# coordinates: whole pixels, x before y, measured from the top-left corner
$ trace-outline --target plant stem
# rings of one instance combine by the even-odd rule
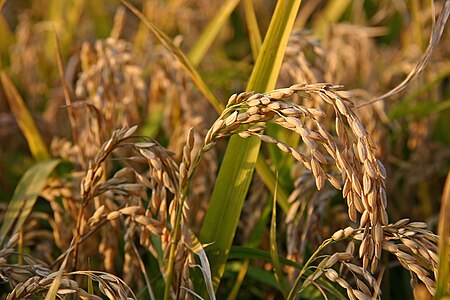
[[[335,241],[331,238],[324,241],[311,256],[305,264],[304,264],[302,269],[296,279],[288,295],[287,300],[293,300],[303,275],[306,271],[308,267],[315,259],[320,252],[321,251],[327,246],[333,242]]]
[[[182,215],[184,203],[188,189],[189,185],[198,166],[202,158],[204,153],[203,148],[204,144],[199,152],[193,165],[192,169],[184,187],[181,187],[181,191],[179,195],[179,206],[177,207],[177,211],[176,218],[173,230],[172,240],[170,242],[169,258],[166,275],[165,281],[166,281],[164,292],[164,300],[168,300],[170,296],[170,289],[173,277],[175,260],[176,256],[176,249],[179,241],[179,237],[181,228]]]

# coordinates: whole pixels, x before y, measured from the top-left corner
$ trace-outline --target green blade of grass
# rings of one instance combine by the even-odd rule
[[[0,14],[0,36],[2,37],[0,40],[0,54],[5,53],[5,56],[6,55],[9,48],[14,42],[15,37],[14,36],[11,31],[5,19],[3,14]],[[0,4],[0,12],[1,10],[1,2]]]
[[[273,203],[271,204],[268,200],[263,208],[259,219],[257,223],[251,233],[247,241],[247,247],[253,248],[257,248],[261,244],[267,224],[271,214]],[[227,300],[231,300],[236,298],[238,294],[240,288],[247,272],[250,259],[246,259],[242,266],[241,270],[240,270],[233,287]],[[261,156],[261,154],[259,154],[258,161]],[[277,196],[278,194],[278,188],[277,190]]]
[[[339,21],[345,11],[352,2],[353,1],[347,0],[333,0],[328,2],[323,12],[314,24],[314,32],[319,36],[324,36],[326,33],[329,26]]]
[[[66,256],[55,276],[47,294],[45,298],[45,300],[55,300],[57,296],[57,292],[58,292],[62,277],[64,273],[65,266],[66,266],[69,255],[66,255]]]
[[[450,239],[450,172],[448,172],[441,203],[441,208],[439,218],[438,233],[440,238],[439,243],[439,257],[438,274],[437,278],[435,299],[442,299],[450,295],[450,282],[449,278],[450,268],[450,259],[449,261],[450,245],[449,243]]]
[[[247,27],[249,34],[250,44],[252,52],[253,57],[256,61],[262,44],[262,39],[256,17],[253,5],[252,0],[243,0],[245,16]]]
[[[213,19],[209,23],[196,42],[189,52],[188,56],[192,64],[196,66],[200,63],[207,51],[231,14],[239,2],[241,0],[226,0],[223,4]]]
[[[204,96],[217,111],[222,111],[224,107],[223,103],[219,101],[203,80],[193,65],[180,48],[175,45],[168,36],[152,23],[135,7],[126,0],[120,0],[123,4],[135,14],[141,21],[158,39],[174,56],[180,63],[185,70],[189,75]]]
[[[230,292],[227,297],[227,300],[233,300],[237,299],[238,294],[248,270],[250,262],[249,258],[243,262],[236,279]]]
[[[267,33],[256,62],[255,67],[252,73],[247,87],[247,91],[253,91],[262,92],[274,89],[284,54],[288,41],[301,1],[302,0],[283,0],[278,2]]]
[[[259,152],[259,139],[251,139],[250,142],[242,143],[242,140],[237,140],[242,145],[230,147],[235,140],[236,142],[236,137],[233,137],[227,149],[226,155],[223,161],[219,172],[218,177],[200,234],[200,240],[204,243],[213,243],[206,250],[209,257],[212,270],[213,279],[213,283],[216,289],[224,270],[225,264],[232,241],[239,219],[244,199],[248,189],[253,172],[254,163],[251,163],[247,158],[247,156],[256,158]]]
[[[188,230],[185,234],[190,235],[186,242],[191,251],[195,253],[199,257],[200,261],[200,265],[199,267],[203,276],[204,282],[208,293],[209,299],[214,300],[216,299],[213,286],[211,273],[210,272],[210,267],[207,255],[202,245],[198,239],[192,231]]]
[[[281,270],[280,263],[278,256],[277,246],[276,231],[276,204],[277,200],[276,196],[277,192],[277,185],[275,188],[275,195],[273,199],[272,214],[270,229],[270,252],[275,278],[278,284],[278,287],[282,293],[284,298],[286,298],[287,292],[285,284],[284,277]],[[278,181],[278,173],[277,175],[277,183]]]
[[[125,0],[120,1],[131,10],[141,21],[145,26],[153,32],[160,41],[178,60],[184,68],[198,88],[219,113],[223,110],[224,106],[214,95],[208,87],[194,66],[186,56],[165,34],[149,21],[148,21],[144,15],[127,1]],[[256,167],[258,172],[269,189],[273,194],[275,183],[275,177],[273,173],[267,165],[267,164],[262,157],[258,161]],[[287,211],[288,204],[287,199],[287,193],[283,188],[279,187],[279,201],[283,210]],[[252,89],[255,90],[265,90],[269,88],[260,88],[254,85],[249,87],[248,90]],[[266,46],[266,52],[272,52],[275,47]],[[281,65],[281,62],[284,52],[276,62],[276,63]],[[277,52],[275,51],[266,58],[271,59]],[[289,36],[289,33],[283,42],[286,43]],[[273,81],[277,81],[275,76]],[[274,87],[275,82],[271,83]],[[290,6],[285,9],[288,9]]]
[[[256,169],[258,174],[261,178],[264,183],[271,193],[273,195],[275,195],[275,186],[277,191],[277,202],[284,212],[287,213],[289,208],[288,195],[285,189],[281,188],[279,184],[276,183],[276,178],[274,173],[269,167],[264,158],[262,154],[259,154],[257,160],[256,165]]]
[[[50,155],[45,144],[27,107],[23,99],[20,95],[13,83],[5,72],[1,70],[0,77],[10,108],[14,115],[20,128],[26,139],[32,155],[38,161],[46,160],[50,159]]]
[[[230,259],[260,259],[268,261],[271,261],[271,255],[269,252],[251,247],[239,246],[232,246],[230,253]],[[338,299],[344,300],[349,298],[345,295],[331,283],[326,279],[322,278],[318,278],[318,282],[332,292],[332,294]],[[284,265],[296,268],[298,270],[302,270],[303,266],[282,256],[277,256],[280,263]],[[303,273],[307,276],[311,275],[313,271],[308,269]]]
[[[48,177],[55,167],[59,164],[60,160],[50,160],[41,162],[34,165],[22,176],[9,203],[3,223],[0,229],[0,245],[2,244],[6,236],[14,224],[15,222],[15,227],[12,233],[13,234],[19,231],[29,215],[36,201],[38,196]]]
[[[242,208],[250,183],[259,152],[260,144],[260,139],[250,138],[245,140],[233,135],[227,148],[219,173],[208,210],[200,234],[200,240],[204,243],[212,243],[207,250],[210,261],[215,288],[217,288],[220,281],[235,233]],[[291,30],[301,1],[297,0],[283,0],[278,2],[265,39],[248,84],[247,89],[262,92],[274,88]]]

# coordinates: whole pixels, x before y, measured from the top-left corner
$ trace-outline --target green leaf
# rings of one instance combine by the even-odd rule
[[[13,83],[4,71],[0,71],[0,77],[10,108],[14,115],[20,128],[26,139],[31,152],[34,158],[39,161],[43,160],[50,159],[50,155],[45,144],[27,107],[23,99],[20,95]]]
[[[262,250],[250,247],[240,246],[233,246],[230,252],[229,259],[262,259],[267,261],[271,261],[271,256],[269,252]],[[318,281],[321,286],[325,287],[332,292],[333,295],[338,299],[348,299],[347,296],[343,295],[341,291],[335,287],[327,279],[319,278]],[[278,260],[284,265],[293,267],[298,270],[302,270],[303,266],[281,256],[278,256]],[[313,271],[308,269],[309,270],[305,270],[304,275],[307,276],[311,275]]]
[[[57,296],[57,292],[58,292],[62,277],[64,273],[65,266],[66,266],[69,255],[66,255],[66,256],[59,269],[56,273],[56,275],[53,280],[48,292],[45,298],[45,300],[55,300]]]
[[[327,4],[322,14],[321,13],[314,24],[314,30],[313,30],[316,34],[320,36],[324,36],[328,29],[330,25],[338,22],[346,10],[353,1],[347,0],[332,0],[327,2]]]
[[[243,201],[247,192],[250,180],[253,174],[253,170],[254,164],[249,163],[244,153],[256,158],[259,151],[259,139],[253,138],[243,144],[241,148],[234,147],[232,148],[228,147],[226,156],[221,166],[218,176],[219,180],[223,180],[216,183],[200,235],[201,243],[212,243],[206,250],[209,257],[213,276],[213,283],[216,289],[220,281],[220,278],[223,273],[228,252],[232,242],[242,208]],[[231,140],[238,138],[234,135]],[[240,165],[240,169],[235,167]]]
[[[261,259],[269,261],[271,260],[271,256],[269,252],[255,248],[251,247],[243,246],[232,246],[230,252],[229,259]],[[290,260],[280,256],[278,258],[281,263],[285,265],[294,267],[298,269],[302,269],[302,265]]]
[[[0,229],[0,245],[2,244],[6,236],[14,224],[15,222],[15,227],[11,234],[19,232],[30,213],[36,201],[38,196],[46,181],[49,175],[60,162],[60,160],[50,160],[41,162],[34,165],[22,176],[9,203],[3,223]]]
[[[260,139],[251,138],[244,140],[236,136],[232,136],[220,169],[218,177],[200,235],[201,243],[213,243],[207,250],[212,270],[213,282],[216,289],[219,284],[236,230],[242,208],[251,180],[259,152],[260,144]],[[263,92],[274,88],[291,30],[301,1],[297,0],[280,0],[277,5],[266,36],[248,84],[247,90]]]
[[[436,285],[436,290],[435,299],[442,299],[450,295],[450,284],[449,280],[450,266],[450,261],[449,257],[450,249],[450,242],[449,244],[450,236],[450,172],[449,170],[447,177],[442,197],[440,213],[439,218],[438,233],[440,238],[439,241],[439,256],[438,273]]]
[[[280,262],[278,258],[277,246],[276,231],[276,204],[277,200],[276,196],[277,192],[277,187],[275,187],[275,195],[273,201],[272,214],[270,230],[270,249],[271,259],[274,271],[275,278],[278,284],[278,286],[285,299],[287,294],[286,287],[283,274],[282,273],[280,265]],[[278,174],[277,177],[278,180]]]
[[[286,190],[282,188],[279,184],[276,184],[275,174],[269,167],[264,158],[262,154],[259,154],[256,164],[256,169],[258,174],[266,186],[273,195],[275,194],[275,186],[277,186],[277,202],[285,213],[287,213],[289,208],[288,197]]]
[[[262,42],[261,36],[255,13],[253,6],[252,0],[243,0],[244,10],[245,14],[245,18],[249,34],[250,44],[252,51],[253,58],[256,60],[259,54]]]
[[[223,4],[213,19],[209,23],[196,42],[189,52],[188,56],[193,66],[197,66],[201,61],[209,48],[231,14],[239,2],[241,0],[226,0]]]
[[[301,1],[302,0],[280,0],[277,5],[268,30],[256,62],[255,67],[252,73],[247,87],[247,91],[252,91],[263,92],[274,89],[289,38]]]
[[[249,258],[242,263],[242,264],[239,269],[238,274],[231,290],[227,297],[227,300],[232,300],[237,299],[240,288],[241,287],[248,270],[250,262]]]
[[[202,245],[198,239],[192,231],[188,230],[189,231],[184,234],[190,236],[186,241],[187,247],[192,251],[199,257],[201,265],[199,267],[203,276],[204,282],[206,286],[209,297],[212,300],[216,299],[212,282],[212,278],[208,258],[204,249]]]
[[[214,106],[217,111],[223,111],[224,106],[216,97],[203,80],[193,65],[180,48],[173,43],[169,37],[156,26],[147,19],[142,13],[126,0],[120,0],[124,5],[134,13],[159,40],[167,49],[180,63],[185,70],[189,75],[206,99]]]
[[[3,8],[5,3],[6,3],[6,0],[0,0],[0,12],[1,12]]]
[[[261,285],[268,286],[275,288],[277,288],[277,283],[273,274],[269,271],[261,270],[260,268],[256,267],[250,265],[249,267],[248,265],[247,277],[251,278],[255,280],[260,283],[259,286]],[[240,272],[245,266],[244,267],[245,261],[244,263],[238,262],[232,262],[228,264],[227,263],[226,271],[227,273],[231,272],[233,273]],[[262,298],[260,297],[255,297],[258,298]]]

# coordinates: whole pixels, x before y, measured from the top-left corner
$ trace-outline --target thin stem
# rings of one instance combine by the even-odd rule
[[[73,252],[72,269],[75,270],[76,270],[77,260],[78,253],[79,239],[82,233],[81,230],[81,224],[82,218],[84,211],[85,206],[84,202],[81,206],[77,219],[76,232],[76,234],[74,238],[74,247]]]
[[[146,272],[145,264],[144,263],[134,242],[130,243],[132,244],[133,250],[135,254],[142,272],[143,276],[147,286],[148,293],[151,300],[155,300],[155,296],[152,288],[151,285],[150,281]]]
[[[303,275],[306,271],[308,267],[316,258],[319,253],[327,246],[333,242],[335,241],[331,238],[324,241],[311,256],[305,264],[297,277],[295,282],[288,295],[287,300],[293,300]]]
[[[110,221],[105,218],[105,219],[100,221],[96,227],[91,230],[87,233],[79,238],[78,243],[78,244],[82,244],[82,243],[99,229],[105,224]],[[51,265],[52,269],[53,268],[63,259],[73,251],[75,246],[74,243],[75,242],[73,239],[73,241],[68,249],[55,260]]]
[[[175,254],[176,250],[179,240],[179,236],[181,228],[181,224],[183,208],[185,199],[187,194],[189,185],[198,166],[203,156],[204,152],[204,144],[197,155],[196,159],[193,165],[192,169],[184,187],[181,188],[181,192],[179,196],[179,205],[177,208],[177,213],[174,227],[174,231],[171,242],[170,241],[169,259],[166,276],[166,283],[164,293],[164,300],[168,300],[170,296],[170,289],[173,277],[175,260],[176,255]]]

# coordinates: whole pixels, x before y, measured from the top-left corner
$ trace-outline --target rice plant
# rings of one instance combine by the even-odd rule
[[[246,0],[207,1],[49,0],[36,2],[3,0],[0,9],[0,299],[433,299],[449,298],[450,142],[448,138],[450,55],[448,48],[450,1],[310,1],[290,0],[268,1]]]

